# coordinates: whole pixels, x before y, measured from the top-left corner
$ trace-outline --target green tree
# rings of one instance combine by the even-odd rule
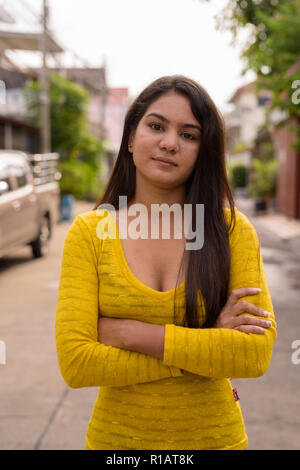
[[[241,188],[245,188],[247,184],[247,168],[245,164],[241,162],[238,162],[234,164],[233,163],[230,169],[230,184],[232,189]]]
[[[63,158],[68,157],[75,151],[76,152],[79,143],[82,137],[86,132],[87,124],[86,114],[89,97],[87,91],[82,87],[57,74],[51,74],[50,81],[51,123],[51,148],[55,151],[59,152]],[[38,125],[40,125],[40,83],[37,81],[28,81],[25,91],[28,105],[30,119]]]
[[[217,16],[217,28],[221,30],[230,30],[233,35],[233,44],[237,44],[239,31],[247,27],[249,32],[247,45],[245,45],[241,55],[245,60],[245,66],[242,72],[244,75],[249,69],[257,73],[257,90],[264,89],[272,90],[273,95],[272,104],[269,111],[278,108],[286,113],[287,120],[294,119],[299,122],[300,116],[300,106],[291,98],[295,92],[296,81],[299,77],[299,70],[292,73],[288,72],[300,57],[299,37],[300,25],[300,0],[229,0],[226,6]],[[295,147],[300,149],[300,125],[290,129],[297,135]]]
[[[270,197],[274,197],[276,194],[276,186],[278,167],[278,163],[276,160],[262,161],[255,158],[252,163],[252,170],[250,174],[250,182],[248,186],[249,191],[252,196],[257,198],[269,196]]]
[[[60,184],[62,193],[71,193],[78,198],[86,197],[90,198],[98,197],[101,190],[101,165],[103,153],[103,147],[100,141],[90,133],[88,126],[87,109],[89,98],[87,91],[82,87],[57,74],[51,74],[50,81],[51,125],[51,150],[59,153],[61,157],[60,166],[62,177]],[[26,84],[25,95],[29,111],[28,119],[40,126],[40,84],[36,81],[31,81]]]

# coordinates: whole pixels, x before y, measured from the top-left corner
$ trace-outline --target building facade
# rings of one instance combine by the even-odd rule
[[[1,86],[0,105],[0,149],[21,150],[30,153],[34,153],[39,151],[40,142],[39,129],[34,125],[28,122],[26,118],[27,114],[27,110],[23,92],[26,82],[30,77],[25,73],[11,66],[9,69],[0,65],[0,82]]]
[[[270,130],[275,150],[275,156],[279,165],[277,181],[277,206],[279,211],[290,217],[300,219],[300,151],[293,148],[296,139],[296,135],[290,128],[300,128],[300,118],[289,119],[285,112],[278,110],[274,110],[271,115],[273,122]],[[287,76],[295,76],[300,78],[300,59],[287,71]],[[296,100],[293,106],[300,106],[300,102]],[[297,83],[299,91],[300,81],[296,79]],[[291,84],[294,89],[294,84],[291,78]],[[284,92],[286,98],[288,92]],[[281,124],[278,128],[277,124]]]
[[[108,163],[107,174],[107,178],[111,172],[117,156],[120,146],[122,137],[125,118],[129,103],[128,88],[124,87],[119,88],[109,88],[105,108],[105,127],[107,132],[106,136],[107,140]]]
[[[266,109],[271,102],[272,96],[268,90],[263,90],[258,93],[256,91],[255,82],[252,82],[237,89],[228,102],[234,106],[233,111],[224,115],[226,130],[226,139],[227,149],[230,154],[234,154],[239,147],[243,148],[243,152],[253,146],[259,130],[265,121]]]

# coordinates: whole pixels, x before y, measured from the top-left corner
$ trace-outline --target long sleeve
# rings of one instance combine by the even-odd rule
[[[62,259],[55,325],[56,342],[58,361],[63,378],[70,387],[75,388],[95,386],[122,386],[158,380],[174,376],[181,376],[182,372],[176,368],[165,365],[159,360],[153,357],[139,353],[100,344],[98,340],[98,265],[101,261],[101,248],[103,241],[96,236],[96,223],[93,229],[87,223],[85,218],[81,215],[76,217],[68,231],[65,240]]]
[[[257,287],[263,290],[258,295],[241,298],[239,302],[244,299],[272,314],[268,319],[272,321],[272,325],[264,335],[254,334],[249,334],[232,329],[211,328],[207,329],[193,329],[167,324],[165,328],[165,338],[163,363],[170,366],[174,366],[198,375],[216,378],[245,378],[258,377],[264,374],[268,367],[271,359],[273,343],[276,338],[276,326],[273,308],[266,280],[258,238],[254,228],[245,215],[237,211],[237,219],[236,226],[230,238],[231,262],[229,294],[234,289],[245,287]]]

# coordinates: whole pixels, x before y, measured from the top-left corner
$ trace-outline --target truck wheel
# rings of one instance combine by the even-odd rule
[[[30,243],[32,249],[32,253],[34,258],[37,258],[45,256],[48,252],[48,243],[50,236],[51,227],[50,226],[50,221],[48,217],[47,216],[43,216],[41,223],[39,235],[37,239]]]

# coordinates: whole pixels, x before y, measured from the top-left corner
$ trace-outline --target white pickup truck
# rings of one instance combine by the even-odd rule
[[[0,150],[0,258],[15,251],[19,247],[23,245],[31,245],[33,257],[37,258],[46,255],[49,247],[48,243],[55,225],[60,219],[60,191],[58,181],[61,176],[57,168],[59,157],[57,153],[29,155],[21,151]]]

